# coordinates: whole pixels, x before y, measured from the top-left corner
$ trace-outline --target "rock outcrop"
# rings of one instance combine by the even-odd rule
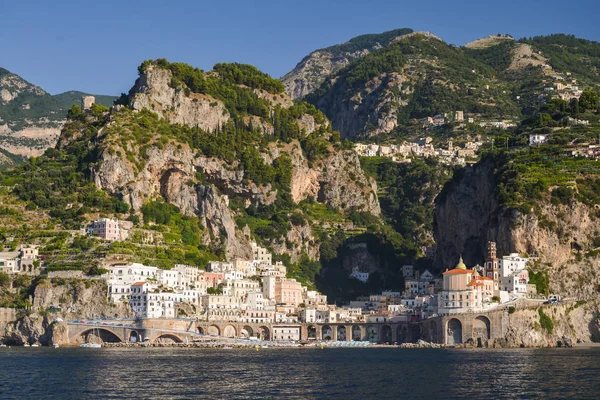
[[[171,84],[172,76],[171,71],[150,65],[140,75],[132,89],[132,96],[130,96],[130,105],[132,109],[139,111],[145,108],[157,113],[160,117],[166,119],[170,122],[184,125],[197,126],[206,131],[213,131],[224,124],[230,117],[225,107],[221,101],[201,94],[191,93],[186,94],[183,88],[173,88]]]
[[[400,29],[376,35],[365,35],[359,36],[345,43],[314,51],[299,62],[293,70],[281,78],[286,88],[286,92],[294,99],[298,99],[303,98],[314,91],[324,82],[327,77],[336,73],[353,61],[370,53],[386,45],[400,37],[412,33],[412,29]]]
[[[368,137],[390,132],[399,125],[396,110],[407,105],[409,97],[413,91],[409,85],[410,81],[409,73],[390,72],[382,74],[370,80],[358,89],[352,89],[346,83],[342,83],[334,89],[327,92],[317,100],[316,105],[320,109],[330,118],[335,129],[339,130],[343,137],[352,139]]]
[[[109,304],[106,297],[107,289],[105,281],[97,281],[70,279],[65,280],[59,279],[54,281],[43,280],[36,286],[33,296],[33,305],[26,315],[20,317],[17,321],[7,324],[3,332],[0,332],[0,342],[18,345],[26,343],[33,344],[49,345],[53,342],[68,342],[59,336],[65,335],[66,331],[62,325],[57,322],[58,318],[66,319],[121,318],[132,316],[131,310],[126,304]]]
[[[598,320],[598,306],[596,302],[586,303],[566,303],[549,307],[543,307],[540,311],[552,321],[552,330],[542,326],[538,309],[518,309],[513,313],[506,316],[503,322],[503,334],[504,338],[495,340],[494,347],[571,347],[578,343],[590,343],[600,341],[600,324]]]
[[[600,221],[595,210],[575,200],[568,205],[553,205],[546,201],[540,201],[540,213],[531,212],[525,213],[500,206],[496,193],[497,183],[494,176],[494,162],[485,160],[472,167],[467,167],[458,178],[449,183],[436,201],[434,234],[437,245],[438,267],[445,268],[455,264],[461,253],[468,265],[482,264],[487,241],[496,241],[499,257],[514,252],[538,256],[538,268],[550,272],[550,291],[580,298],[595,298],[600,279],[596,271],[600,268],[600,258],[589,250],[595,247],[593,243],[600,229]]]
[[[118,130],[117,120],[111,119],[98,135],[103,141],[93,180],[98,188],[117,195],[138,212],[148,200],[161,198],[176,206],[186,215],[197,215],[207,230],[203,239],[205,243],[224,246],[227,258],[248,257],[250,235],[242,233],[235,224],[236,213],[229,208],[230,198],[243,199],[245,207],[274,204],[278,194],[272,183],[258,184],[249,179],[237,161],[230,163],[215,157],[208,157],[194,151],[188,144],[171,139],[158,145],[152,142],[145,146],[143,160],[130,154],[140,154],[135,143],[126,144],[113,138],[107,138],[106,129]],[[376,184],[374,180],[365,176],[355,152],[338,150],[330,146],[327,159],[308,160],[296,139],[289,143],[271,142],[266,149],[261,150],[261,156],[268,165],[284,154],[292,161],[291,192],[292,200],[297,203],[308,198],[345,210],[352,208],[380,215]],[[172,75],[170,71],[150,65],[143,72],[130,93],[130,106],[135,111],[146,109],[153,111],[168,122],[200,127],[208,132],[220,126],[230,118],[222,103],[207,96],[186,95],[184,88],[172,89]],[[318,250],[308,248],[308,243],[315,244],[311,229],[308,225],[302,228],[292,227],[286,236],[273,243],[276,252],[284,250],[295,258],[305,251],[314,256],[318,255]],[[320,128],[314,117],[304,114],[297,119],[298,125],[306,135]],[[254,90],[260,97],[288,108],[292,103],[289,97]],[[263,133],[270,134],[274,128],[257,117],[247,117],[242,122],[260,128]]]

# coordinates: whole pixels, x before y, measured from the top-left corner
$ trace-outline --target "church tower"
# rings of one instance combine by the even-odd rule
[[[484,273],[486,277],[493,279],[494,283],[494,296],[499,296],[499,261],[496,254],[496,242],[489,241],[487,245],[487,250],[484,267]]]

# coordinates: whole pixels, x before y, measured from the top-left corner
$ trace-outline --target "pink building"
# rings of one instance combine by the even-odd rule
[[[97,221],[93,221],[88,228],[88,232],[90,235],[99,237],[103,239],[112,241],[120,239],[120,231],[119,224],[118,220],[114,220],[106,218],[103,218]]]
[[[302,303],[302,285],[294,279],[283,279],[275,281],[275,299],[277,303],[290,304],[296,306]]]
[[[205,272],[204,273],[199,275],[198,278],[199,281],[204,281],[206,284],[207,288],[211,287],[216,288],[222,281],[223,283],[224,275],[223,273]]]

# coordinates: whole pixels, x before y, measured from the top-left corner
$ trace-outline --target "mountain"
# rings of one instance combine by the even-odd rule
[[[81,97],[89,94],[81,92],[71,91],[56,95],[50,95],[39,87],[30,83],[5,69],[0,68],[0,148],[15,155],[26,156],[39,155],[56,144],[61,128],[65,122],[67,110],[74,104],[81,104]],[[95,96],[97,104],[111,105],[116,98],[111,96]]]
[[[332,46],[312,52],[297,64],[295,68],[287,74],[281,79],[286,88],[286,92],[294,99],[300,99],[311,93],[321,85],[326,77],[335,73],[353,61],[387,45],[398,38],[414,32],[408,28],[403,28],[378,34],[369,34],[356,37],[345,43]]]
[[[294,102],[284,92],[283,84],[247,64],[217,64],[212,71],[206,72],[185,64],[158,59],[145,62],[139,67],[139,77],[128,94],[110,109],[97,105],[86,111],[75,105],[70,109],[56,146],[23,166],[2,173],[4,186],[12,186],[12,197],[2,200],[19,206],[15,213],[25,218],[32,209],[38,217],[18,240],[39,240],[34,232],[49,229],[58,235],[62,229],[76,229],[100,215],[127,220],[132,227],[129,240],[106,247],[85,242],[75,244],[82,252],[74,254],[62,238],[48,261],[52,269],[89,269],[105,258],[131,259],[167,268],[176,263],[203,265],[207,260],[250,257],[252,240],[267,247],[286,263],[292,276],[313,285],[320,270],[319,259],[332,260],[345,241],[382,226],[376,181],[365,175],[350,142],[341,140],[324,115],[308,103]],[[50,217],[52,228],[46,226]]]
[[[373,140],[378,137],[405,138],[422,136],[425,119],[440,114],[444,117],[448,129],[431,128],[431,135],[448,134],[448,130],[460,135],[481,131],[475,127],[491,127],[501,123],[505,125],[518,125],[521,120],[535,114],[548,98],[557,95],[569,100],[584,90],[597,91],[600,87],[600,44],[566,35],[554,35],[515,40],[509,35],[495,35],[480,39],[460,48],[448,44],[430,33],[411,32],[386,41],[367,42],[351,40],[341,48],[354,42],[351,58],[345,53],[339,54],[327,49],[315,51],[301,61],[295,69],[283,78],[290,95],[304,98],[323,111],[345,138]],[[462,118],[472,118],[476,126],[463,124]],[[456,116],[461,110],[462,117]]]

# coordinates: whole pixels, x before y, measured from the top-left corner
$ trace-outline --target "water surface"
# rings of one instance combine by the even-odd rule
[[[600,399],[600,348],[560,349],[470,350],[438,349],[263,349],[257,352],[251,349],[130,349],[0,348],[0,399],[47,398],[59,399],[102,398],[178,399],[193,398],[220,399],[325,399],[472,399],[529,398],[552,399]]]

